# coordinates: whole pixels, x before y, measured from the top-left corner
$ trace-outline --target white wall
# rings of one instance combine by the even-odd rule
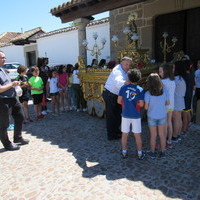
[[[97,40],[97,44],[100,48],[102,47],[101,40],[103,38],[105,38],[107,41],[105,45],[104,49],[101,50],[101,54],[98,59],[99,62],[102,59],[106,59],[107,63],[110,59],[110,26],[109,22],[106,22],[106,23],[94,25],[87,27],[86,28],[86,38],[88,42],[88,48],[91,49],[92,49],[94,44],[93,33],[96,32],[97,32],[98,36]],[[87,61],[88,65],[90,65],[94,56],[91,56],[91,52],[87,51]]]
[[[46,55],[49,59],[49,64],[72,64],[74,65],[78,60],[78,56],[79,52],[78,47],[78,32],[77,30],[74,30],[70,31],[57,34],[44,37],[37,39],[38,51],[38,56],[41,57],[46,57]]]
[[[43,37],[37,39],[37,43],[29,45],[21,46],[14,45],[0,48],[3,52],[4,51],[7,57],[7,62],[18,62],[23,65],[26,65],[26,52],[31,48],[36,51],[36,56],[41,57],[49,57],[49,65],[64,64],[75,64],[78,60],[79,53],[78,38],[78,31],[76,30],[69,31]],[[98,60],[102,59],[110,60],[110,26],[109,22],[93,25],[86,28],[86,38],[89,42],[88,47],[91,48],[94,46],[93,32],[97,32],[99,36],[97,40],[97,44],[101,47],[101,39],[104,38],[107,40],[104,49],[101,50],[101,54]],[[91,64],[92,60],[95,56],[91,56],[90,52],[87,51],[87,58],[88,64]]]
[[[24,54],[24,46],[10,45],[11,46],[0,47],[0,50],[4,52],[6,55],[6,62],[17,62],[23,65],[26,65]]]

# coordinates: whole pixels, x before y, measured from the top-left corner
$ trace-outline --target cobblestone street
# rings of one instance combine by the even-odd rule
[[[10,152],[4,150],[2,144],[0,144],[0,199],[3,200],[163,200],[172,199],[195,200],[200,199],[200,164],[199,160],[200,150],[200,125],[192,124],[188,135],[171,149],[167,150],[167,157],[164,159],[157,159],[153,160],[148,157],[141,161],[136,158],[136,150],[133,135],[130,136],[129,145],[129,159],[122,160],[120,154],[120,141],[108,141],[106,138],[105,119],[89,116],[87,113],[71,111],[73,112],[66,112],[56,117],[49,114],[42,120],[24,125],[24,137],[30,139],[30,145],[21,146],[19,151]],[[149,134],[146,123],[147,122],[143,122],[143,131],[144,149],[149,149]],[[12,138],[12,131],[9,131],[10,138]]]

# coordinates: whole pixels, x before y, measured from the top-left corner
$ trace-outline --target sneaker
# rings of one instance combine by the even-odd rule
[[[173,143],[177,143],[179,141],[178,138],[179,137],[172,137],[172,141]]]
[[[69,109],[71,112],[73,110],[72,106],[70,106]]]
[[[30,118],[25,119],[29,122],[33,122],[34,121]]]
[[[77,110],[76,106],[74,106],[72,107],[75,112]]]
[[[86,112],[88,110],[85,108],[84,107],[83,112]]]
[[[121,155],[123,159],[129,158],[128,157],[128,155],[127,150],[126,152],[122,152]]]
[[[45,110],[41,112],[43,116],[44,115],[47,115],[47,111]]]
[[[29,143],[29,140],[27,139],[21,138],[19,139],[14,139],[14,143],[18,143],[22,145],[25,145]]]
[[[180,141],[182,140],[182,139],[180,135],[179,134],[177,138],[179,142]]]
[[[45,117],[42,113],[41,115],[37,116],[37,120],[39,120]]]
[[[172,148],[173,147],[172,143],[167,143],[166,146],[168,148]]]
[[[173,146],[171,141],[167,141],[166,146],[168,148],[172,148]]]
[[[5,149],[9,151],[13,151],[21,149],[20,148],[17,144],[11,143],[9,145],[5,146]]]
[[[161,158],[165,158],[166,156],[165,152],[161,152],[159,156]]]
[[[15,130],[14,129],[14,124],[10,124],[8,128],[6,129],[9,131]]]
[[[75,110],[78,112],[80,112],[80,109]]]
[[[187,132],[181,132],[180,135],[181,137],[185,137],[187,134]]]
[[[145,157],[145,152],[143,151],[142,150],[142,154],[137,154],[139,160],[143,160]]]
[[[153,152],[149,151],[147,154],[150,158],[155,159],[157,157],[155,152]]]

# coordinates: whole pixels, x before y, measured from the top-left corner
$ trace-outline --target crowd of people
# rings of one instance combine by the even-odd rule
[[[180,140],[188,132],[193,112],[196,108],[194,97],[198,100],[200,97],[200,60],[197,64],[198,68],[195,72],[191,63],[189,60],[183,60],[170,64],[165,63],[160,66],[157,73],[151,73],[147,78],[146,83],[146,87],[142,88],[138,83],[142,76],[140,70],[136,68],[132,68],[132,58],[128,57],[124,57],[119,64],[112,63],[112,70],[106,82],[102,96],[105,102],[106,110],[106,119],[107,139],[112,140],[121,139],[122,157],[127,159],[128,153],[128,139],[129,133],[133,132],[135,138],[137,149],[137,154],[139,159],[144,159],[146,154],[152,158],[157,158],[156,149],[160,148],[160,157],[166,157],[165,151]],[[7,150],[17,150],[21,147],[17,144],[28,144],[29,140],[22,138],[22,124],[23,124],[43,119],[50,111],[54,117],[65,111],[75,110],[78,112],[87,110],[86,103],[84,99],[78,75],[79,71],[79,66],[77,62],[74,66],[70,64],[66,65],[60,65],[50,69],[48,66],[48,58],[38,58],[37,66],[32,67],[28,70],[26,66],[19,66],[17,70],[19,74],[12,83],[6,71],[1,67],[5,63],[6,57],[4,53],[0,51],[0,138],[3,145]],[[147,153],[143,150],[142,139],[142,129],[141,120],[143,113],[146,113],[150,135],[150,149]],[[14,120],[14,144],[9,139],[7,133],[11,114]],[[34,119],[30,117],[28,101],[32,98],[34,106]],[[99,64],[99,68],[107,68],[108,65],[103,58]],[[47,107],[48,98],[51,98],[51,112]],[[16,88],[20,86],[21,90],[21,94],[17,96]]]
[[[129,57],[123,57],[121,63],[114,67],[105,84],[104,90],[102,95],[106,105],[106,118],[107,136],[108,140],[112,140],[121,139],[122,157],[127,159],[128,153],[127,141],[129,133],[134,133],[137,149],[137,154],[139,159],[144,159],[145,155],[147,155],[152,158],[156,158],[158,156],[162,158],[166,157],[166,149],[171,147],[178,142],[188,133],[190,124],[192,117],[196,110],[196,103],[199,99],[200,71],[200,60],[197,65],[198,69],[195,71],[191,61],[187,59],[177,61],[174,63],[169,64],[165,63],[160,66],[157,73],[151,73],[147,78],[145,87],[143,88],[137,84],[141,77],[141,73],[139,69],[135,68],[131,69],[131,65],[132,59]],[[150,136],[150,150],[145,152],[142,146],[142,141],[141,134],[142,130],[141,123],[141,117],[144,112],[146,113]],[[159,154],[155,151],[159,148]]]
[[[50,111],[52,115],[56,116],[63,112],[73,110],[78,112],[83,111],[87,111],[86,104],[80,84],[80,80],[77,74],[79,73],[79,66],[77,62],[74,67],[72,64],[55,66],[52,70],[48,66],[48,58],[38,58],[37,65],[32,67],[29,69],[25,66],[20,65],[17,70],[19,75],[12,82],[7,71],[2,68],[6,60],[6,55],[0,50],[0,139],[6,150],[17,150],[21,148],[18,144],[24,145],[29,143],[29,140],[22,138],[22,125],[31,122],[43,119]],[[30,118],[29,105],[28,103],[31,98],[34,106],[34,118]],[[14,130],[14,138],[13,142],[9,141],[7,130]],[[50,97],[51,101],[51,108],[47,109],[47,102]],[[14,121],[14,126],[9,125],[12,117]]]

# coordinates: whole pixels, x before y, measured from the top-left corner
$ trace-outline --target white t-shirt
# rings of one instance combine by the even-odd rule
[[[162,79],[162,82],[165,88],[168,90],[170,103],[171,104],[167,105],[167,109],[174,109],[174,95],[176,86],[175,81],[176,80],[171,80],[168,78],[164,78],[166,79]]]
[[[80,71],[78,70],[74,70],[73,73],[73,84],[80,84],[80,78],[79,80],[77,73]]]
[[[127,74],[123,69],[120,63],[119,65],[115,66],[109,76],[105,84],[105,88],[112,93],[116,95],[118,95],[121,87],[124,85],[125,81],[129,80],[128,79]]]
[[[57,77],[53,77],[48,79],[50,89],[50,93],[57,93],[58,91],[58,78]]]

